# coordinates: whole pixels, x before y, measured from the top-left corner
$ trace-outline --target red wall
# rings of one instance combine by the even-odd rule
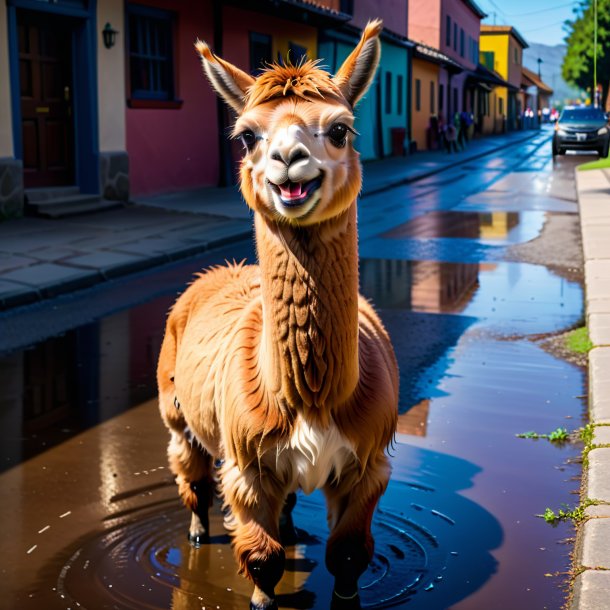
[[[201,0],[194,2],[187,0],[147,0],[146,5],[173,11],[177,14],[176,45],[177,87],[176,96],[184,102],[180,109],[146,109],[126,108],[126,127],[127,149],[130,160],[130,184],[132,196],[173,191],[208,185],[216,185],[218,177],[218,134],[216,98],[205,78],[193,46],[197,36],[211,44],[213,40],[211,0]]]

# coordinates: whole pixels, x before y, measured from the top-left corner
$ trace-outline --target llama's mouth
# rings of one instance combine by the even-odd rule
[[[323,179],[323,174],[319,174],[316,178],[306,182],[293,182],[289,180],[279,185],[269,182],[270,187],[274,193],[276,193],[283,206],[290,208],[295,208],[301,206],[307,202],[311,197],[321,186]]]

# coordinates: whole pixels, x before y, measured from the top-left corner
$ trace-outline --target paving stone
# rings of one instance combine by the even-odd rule
[[[595,347],[589,353],[589,370],[590,402],[589,407],[591,419],[593,423],[610,423],[610,377],[608,373],[610,370],[610,348],[606,347]]]
[[[603,279],[599,278],[591,279],[586,287],[586,291],[587,299],[604,298],[610,301],[610,274]]]
[[[26,257],[17,255],[9,254],[0,254],[0,273],[2,273],[21,268],[26,267],[37,262],[34,258]]]
[[[584,265],[585,271],[585,276],[587,280],[587,288],[588,286],[588,282],[596,279],[600,279],[604,280],[610,278],[610,259],[606,260],[587,260]]]
[[[595,346],[610,346],[610,303],[608,303],[608,313],[591,313],[588,317],[587,325],[589,330],[589,335],[592,342]]]
[[[64,283],[74,285],[80,283],[85,286],[91,279],[96,277],[96,274],[90,271],[51,263],[39,263],[28,267],[3,274],[3,279],[18,282],[39,290],[44,289]]]
[[[592,299],[587,301],[586,308],[588,314],[593,314],[597,313],[604,314],[610,313],[610,304],[607,299]]]
[[[144,268],[163,261],[163,257],[159,256],[159,261],[157,261],[141,256],[119,252],[109,251],[97,251],[86,255],[73,257],[65,261],[67,263],[76,267],[80,267],[98,270],[105,277],[117,276],[117,272],[125,273]]]
[[[587,520],[582,526],[580,551],[579,556],[579,562],[584,566],[592,568],[599,568],[610,569],[610,519],[601,518]]]
[[[608,601],[610,598],[610,572],[606,571],[587,570],[577,576],[574,583],[574,594],[571,607],[571,610],[607,610],[609,606]]]
[[[601,426],[596,426],[594,429],[593,443],[596,445],[610,445],[610,426],[603,425]]]
[[[601,504],[597,505],[593,505],[586,508],[585,511],[586,516],[592,518],[610,518],[610,504]]]
[[[598,448],[590,451],[588,455],[589,463],[587,485],[587,494],[589,498],[603,501],[610,502],[610,478],[608,475],[608,466],[610,463],[610,448]],[[610,534],[607,543],[607,549],[610,556]]]

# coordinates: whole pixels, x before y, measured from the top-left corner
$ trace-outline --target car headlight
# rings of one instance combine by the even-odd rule
[[[557,134],[561,136],[566,136],[567,134],[568,133],[564,130],[559,128],[557,130]]]
[[[604,135],[608,133],[608,128],[604,126],[605,127],[600,128],[597,132],[598,135]]]

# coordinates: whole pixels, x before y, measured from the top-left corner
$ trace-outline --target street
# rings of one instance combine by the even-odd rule
[[[540,340],[578,325],[584,313],[574,168],[589,155],[551,156],[550,131],[543,129],[530,139],[401,186],[376,189],[359,203],[360,291],[375,304],[392,338],[400,366],[400,418],[392,459],[393,477],[372,523],[376,542],[375,559],[360,582],[363,606],[437,610],[560,608],[565,598],[574,529],[569,522],[552,527],[536,515],[578,502],[581,445],[516,438],[519,433],[581,428],[586,414],[585,371],[550,354]],[[195,272],[226,260],[255,260],[251,240],[243,240],[203,254],[0,314],[0,378],[3,384],[0,455],[0,516],[7,529],[0,542],[3,589],[0,608],[27,610],[35,608],[247,608],[251,584],[237,576],[218,501],[212,513],[212,542],[197,550],[186,541],[189,515],[181,506],[166,460],[167,433],[157,413],[155,371],[167,310]],[[324,565],[324,540],[328,536],[322,494],[300,495],[294,515],[300,541],[287,550],[287,570],[277,590],[281,608],[328,608],[332,584]]]

